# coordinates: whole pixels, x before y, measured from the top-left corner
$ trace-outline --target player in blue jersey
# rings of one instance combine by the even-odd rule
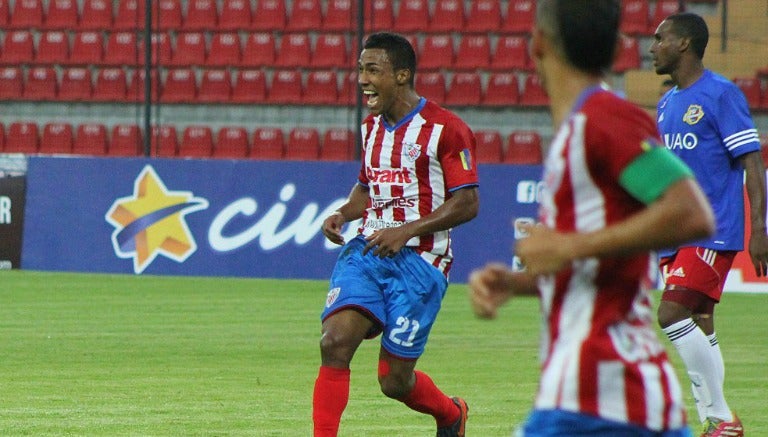
[[[657,123],[666,146],[677,155],[692,169],[710,201],[716,216],[717,232],[713,237],[662,253],[661,266],[665,273],[666,285],[658,311],[659,323],[680,354],[690,377],[700,419],[704,424],[703,436],[743,436],[742,424],[729,408],[723,393],[724,365],[714,326],[714,309],[721,297],[725,280],[737,252],[744,249],[744,201],[743,188],[745,183],[750,206],[751,235],[749,241],[749,251],[757,276],[768,274],[768,238],[766,234],[766,181],[764,165],[761,159],[758,134],[750,115],[746,99],[740,89],[727,79],[705,68],[702,61],[708,40],[708,30],[705,21],[694,13],[680,13],[668,17],[658,26],[650,49],[657,75],[669,75],[676,85],[662,96],[657,108]]]

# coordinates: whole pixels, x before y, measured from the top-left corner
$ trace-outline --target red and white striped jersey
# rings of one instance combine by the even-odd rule
[[[537,409],[558,409],[586,414],[624,423],[631,423],[654,430],[677,429],[685,425],[685,412],[680,384],[653,327],[653,311],[649,292],[656,283],[657,267],[655,254],[643,253],[632,256],[576,260],[569,268],[539,281],[544,325],[542,348],[543,368],[536,404]],[[570,116],[559,128],[545,161],[540,219],[544,224],[561,232],[589,232],[598,230],[624,220],[645,207],[619,185],[619,177],[624,168],[651,145],[660,143],[653,120],[643,111],[607,90],[596,87],[584,92]]]
[[[369,201],[359,232],[367,236],[380,229],[400,226],[427,216],[444,203],[450,196],[450,192],[465,187],[478,185],[478,180],[475,159],[475,137],[469,127],[456,115],[432,102],[422,98],[421,102],[410,114],[393,126],[389,125],[382,116],[368,115],[361,127],[363,143],[361,171],[358,178],[360,183],[369,188]],[[414,248],[425,260],[437,268],[447,276],[452,260],[451,241],[448,229],[429,235],[411,238],[405,246]]]

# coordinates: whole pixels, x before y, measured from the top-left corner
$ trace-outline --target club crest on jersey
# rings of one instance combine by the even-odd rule
[[[406,142],[408,143],[403,143],[403,155],[411,162],[415,162],[421,154],[421,150],[422,146],[418,144],[414,143]]]
[[[690,125],[694,125],[700,121],[704,116],[705,114],[701,105],[692,104],[688,108],[686,112],[683,116],[683,121]]]

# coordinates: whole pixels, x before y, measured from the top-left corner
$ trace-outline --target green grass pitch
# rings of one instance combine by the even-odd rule
[[[318,365],[319,315],[327,289],[325,281],[101,275],[8,271],[0,275],[0,436],[311,436],[311,396]],[[464,284],[452,284],[419,368],[426,371],[447,394],[464,396],[470,404],[468,435],[479,437],[510,436],[513,428],[528,414],[536,386],[539,321],[537,300],[528,297],[511,301],[496,321],[477,320],[470,313]],[[733,294],[727,294],[717,313],[718,334],[726,361],[726,392],[732,407],[742,418],[748,436],[768,436],[768,366],[768,295]],[[350,401],[342,420],[340,436],[434,436],[434,421],[380,395],[376,381],[378,340],[364,342],[353,362]],[[680,376],[685,375],[674,351],[670,353]],[[686,390],[690,418],[696,420],[692,400]]]

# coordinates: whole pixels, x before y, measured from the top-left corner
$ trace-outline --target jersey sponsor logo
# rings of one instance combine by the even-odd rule
[[[683,116],[683,121],[690,125],[695,125],[703,118],[705,114],[703,109],[701,105],[691,104],[688,108],[686,112]]]
[[[135,180],[133,194],[115,200],[105,215],[105,220],[115,228],[111,238],[115,254],[121,258],[132,258],[135,273],[142,273],[159,254],[180,263],[184,261],[197,250],[197,245],[185,220],[186,214],[208,208],[209,204],[207,199],[196,197],[189,191],[171,191],[165,185],[151,165],[146,165]]]
[[[340,293],[340,287],[335,287],[328,292],[326,302],[326,308],[330,307],[333,303],[337,300]]]
[[[421,154],[422,146],[416,143],[404,142],[402,152],[406,159],[411,162],[415,162]]]
[[[400,183],[398,184],[412,183],[411,174],[410,170],[408,168],[396,169],[387,169],[383,170],[366,167],[366,174],[370,182],[375,183]]]
[[[372,208],[378,210],[385,209],[391,207],[399,207],[412,208],[416,206],[416,199],[408,198],[397,198],[393,199],[374,199],[371,204]]]
[[[399,227],[405,224],[405,222],[393,220],[393,221],[381,219],[373,219],[365,221],[364,227],[367,228],[376,230],[390,228],[394,228]]]
[[[664,134],[664,138],[665,146],[670,150],[680,149],[691,150],[695,148],[698,143],[698,139],[695,133],[683,133],[685,134],[678,133]]]

